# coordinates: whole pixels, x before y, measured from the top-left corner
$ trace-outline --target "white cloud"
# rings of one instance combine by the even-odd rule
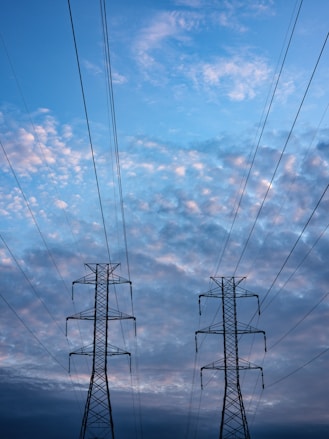
[[[245,32],[249,29],[248,28],[240,24],[238,20],[229,12],[225,11],[226,12],[221,12],[218,17],[219,24],[223,27],[225,27],[233,29],[241,33]]]
[[[68,206],[68,205],[65,201],[61,200],[56,200],[55,202],[56,208],[57,206],[60,210],[61,209],[65,210]]]
[[[190,212],[196,213],[200,213],[200,209],[196,201],[192,200],[189,200],[185,203],[187,208]]]
[[[177,175],[182,177],[185,176],[186,170],[184,166],[180,166],[176,168],[175,171]]]
[[[174,2],[178,5],[187,6],[187,7],[196,8],[202,7],[204,4],[204,0],[177,0]]]
[[[243,2],[231,1],[222,2],[221,7],[221,12],[217,15],[217,19],[220,25],[235,32],[242,33],[248,32],[250,29],[250,20],[256,18],[269,16],[274,14],[273,5],[273,0],[251,0]],[[248,21],[248,25],[242,24]]]
[[[63,125],[62,133],[62,137],[67,140],[72,138],[73,134],[73,131],[71,126],[67,124]]]
[[[49,115],[49,111],[45,109],[44,111],[39,111],[38,121],[31,124],[23,119],[15,121],[10,114],[7,113],[5,133],[1,140],[6,153],[11,164],[15,172],[18,177],[30,177],[34,174],[46,172],[50,178],[56,174],[59,179],[72,173],[72,171],[81,173],[82,164],[87,158],[84,150],[73,150],[68,146],[68,142],[72,139],[73,133],[72,127],[67,124],[62,127],[58,127],[58,122],[53,116]],[[3,155],[0,159],[5,167],[9,166]],[[56,171],[52,168],[59,166]]]
[[[88,72],[94,76],[98,76],[98,75],[102,74],[103,71],[101,67],[100,67],[96,64],[91,62],[91,61],[85,59],[84,61],[83,59],[83,64]]]
[[[8,254],[5,249],[0,248],[0,260],[2,265],[4,265],[11,266],[12,262],[12,260],[8,255]]]
[[[180,89],[176,79],[181,77],[185,84],[187,79],[192,80],[198,89],[205,87],[217,89],[232,101],[240,101],[254,98],[257,94],[257,89],[268,80],[271,70],[265,59],[255,56],[247,49],[240,48],[239,54],[226,57],[220,57],[207,60],[207,50],[200,51],[200,37],[205,38],[210,36],[213,27],[229,27],[240,33],[246,31],[245,27],[239,23],[237,16],[241,18],[246,14],[256,15],[261,14],[261,5],[252,2],[253,8],[252,13],[248,8],[234,3],[226,2],[218,11],[210,10],[190,11],[185,9],[170,11],[163,11],[152,17],[135,38],[134,55],[142,72],[147,80],[160,85],[168,84],[169,81],[175,81],[175,90]],[[218,53],[223,49],[219,44]],[[193,3],[193,7],[197,7],[197,3]],[[197,53],[199,58],[194,57]]]
[[[113,83],[116,84],[123,84],[127,82],[127,78],[123,75],[120,74],[116,72],[113,72],[112,77]]]
[[[36,197],[32,196],[29,198],[29,202],[30,206],[37,206],[38,204]]]
[[[208,63],[200,64],[192,69],[191,73],[195,82],[197,82],[198,86],[214,87],[221,91],[232,101],[239,101],[254,98],[258,90],[269,78],[271,70],[264,60],[257,58],[251,60],[236,56],[230,59],[222,58],[212,63]]]
[[[286,103],[289,97],[293,96],[293,95],[296,91],[296,75],[294,78],[282,80],[279,83],[278,87],[276,91],[276,98],[279,102],[281,106],[282,103]]]
[[[256,1],[251,1],[248,7],[250,10],[252,14],[261,15],[272,15],[275,13],[273,8],[274,4],[274,0],[254,0]]]
[[[163,12],[158,14],[149,25],[144,28],[139,35],[135,47],[139,63],[145,68],[149,68],[161,63],[161,59],[157,60],[157,56],[152,52],[157,49],[161,49],[164,50],[164,43],[170,39],[181,41],[188,39],[188,32],[198,27],[200,18],[199,14],[187,12],[172,11],[170,12]]]

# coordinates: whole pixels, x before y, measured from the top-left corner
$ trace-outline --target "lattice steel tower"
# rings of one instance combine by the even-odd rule
[[[236,292],[236,288],[244,278],[228,277],[210,277],[216,286],[206,293],[199,295],[199,311],[201,315],[201,297],[218,298],[222,300],[222,322],[213,324],[206,328],[196,331],[195,335],[196,343],[196,350],[198,350],[197,339],[197,335],[201,333],[208,334],[223,334],[224,358],[213,362],[201,368],[201,388],[202,386],[202,374],[203,370],[212,369],[224,371],[224,390],[219,439],[250,439],[249,430],[240,385],[240,380],[239,376],[240,370],[253,369],[260,369],[263,378],[262,368],[242,359],[239,358],[238,345],[240,334],[262,333],[264,337],[266,352],[266,343],[265,332],[252,327],[249,325],[238,323],[237,318],[237,312],[236,299],[240,298],[259,297],[255,294],[244,292]],[[259,300],[258,302],[258,313],[259,311]]]
[[[114,346],[109,343],[109,320],[133,319],[135,322],[135,317],[131,316],[109,306],[110,289],[114,291],[116,285],[125,283],[129,285],[131,294],[131,282],[115,274],[115,271],[120,264],[108,263],[98,263],[90,264],[86,264],[86,266],[90,273],[83,277],[73,282],[72,291],[74,284],[90,284],[95,286],[94,301],[94,307],[69,317],[67,319],[76,319],[93,321],[94,328],[92,345],[83,347],[77,351],[70,353],[70,356],[74,354],[92,356],[92,369],[90,381],[80,433],[80,439],[114,439],[114,426],[113,421],[108,378],[108,356],[121,355],[130,355],[130,353],[124,350]]]

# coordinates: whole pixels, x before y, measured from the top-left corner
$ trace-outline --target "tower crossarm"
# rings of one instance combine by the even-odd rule
[[[211,279],[215,282],[217,286],[211,289],[207,292],[203,293],[198,296],[199,314],[200,315],[202,314],[201,309],[201,300],[204,296],[204,298],[208,298],[223,299],[223,291],[220,287],[218,280],[215,280],[218,278],[211,277]],[[257,294],[244,289],[241,289],[241,291],[235,291],[235,297],[236,299],[245,298],[250,298],[255,297],[257,300],[257,305],[258,315],[260,315],[260,306],[259,295]],[[240,282],[246,278],[241,278]],[[234,286],[237,287],[237,284]]]
[[[214,370],[223,371],[231,369],[231,370],[235,371],[236,369],[241,370],[256,370],[256,369],[260,370],[262,379],[262,387],[264,390],[264,381],[263,368],[248,361],[241,359],[239,359],[238,366],[234,365],[233,367],[228,366],[225,366],[225,362],[224,358],[210,363],[202,367],[201,367],[200,371],[201,389],[203,389],[204,388],[203,383],[203,371],[206,370]]]
[[[136,334],[136,317],[130,315],[125,313],[109,307],[107,314],[103,314],[98,313],[96,318],[95,307],[75,314],[66,318],[66,337],[67,335],[68,320],[86,320],[93,321],[97,318],[98,320],[102,319],[113,320],[133,320],[134,322],[135,336]]]
[[[236,328],[230,329],[224,329],[222,323],[216,323],[205,328],[195,331],[195,338],[196,352],[198,352],[198,348],[197,337],[198,334],[216,334],[214,335],[222,334],[220,335],[226,334],[230,334],[234,335],[235,333],[239,335],[252,334],[256,334],[258,333],[263,334],[264,340],[265,352],[267,352],[266,335],[265,331],[259,329],[242,323],[237,324]]]
[[[95,264],[89,263],[84,264],[90,271],[88,274],[72,282],[72,301],[74,296],[74,286],[77,284],[83,284],[96,285],[98,281],[98,273],[101,271],[107,271],[107,277],[106,282],[108,285],[129,284],[130,286],[130,294],[132,294],[132,288],[131,290],[132,283],[130,280],[118,275],[115,271],[120,265],[120,263],[93,263]]]
[[[92,343],[91,345],[85,346],[69,353],[69,372],[70,374],[71,365],[70,367],[71,360],[71,356],[74,355],[79,355],[94,356],[93,345]],[[113,345],[109,344],[108,345],[106,355],[109,356],[128,355],[130,360],[130,371],[131,369],[131,353],[127,351]]]

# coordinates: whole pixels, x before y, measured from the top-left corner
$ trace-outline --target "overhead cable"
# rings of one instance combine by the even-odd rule
[[[111,122],[114,146],[115,158],[117,181],[118,185],[123,235],[127,270],[128,280],[130,280],[130,268],[128,248],[126,224],[123,197],[120,160],[119,156],[118,137],[117,132],[116,113],[114,96],[110,49],[109,38],[108,23],[106,9],[106,3],[104,0],[100,0],[100,4],[102,25],[105,54],[105,66],[107,81],[108,94],[110,105]],[[136,411],[134,393],[132,395],[132,400],[134,408],[136,436],[138,432],[143,439],[143,433],[140,390],[139,377],[138,350],[138,344],[135,339],[135,357],[137,396],[137,401],[138,411],[136,417]],[[133,298],[131,293],[131,301],[132,315],[134,315],[134,311]],[[123,339],[125,340],[123,329],[121,328]],[[131,373],[131,381],[133,380],[132,371]],[[139,427],[137,431],[137,423]]]
[[[102,201],[98,176],[97,171],[94,151],[88,114],[85,94],[80,63],[74,25],[72,13],[71,9],[70,0],[68,0],[68,4],[69,10],[70,20],[74,44],[76,59],[77,64],[81,90],[82,94],[83,104],[88,135],[92,158],[93,166],[95,177],[98,196],[99,204],[101,215],[104,233],[105,238],[105,242],[109,261],[111,261],[110,251],[105,219]]]
[[[307,313],[295,324],[283,335],[274,343],[269,347],[269,350],[273,349],[276,346],[280,343],[292,332],[312,313],[324,300],[329,294],[329,293],[326,293]]]
[[[285,143],[281,152],[269,184],[268,186],[261,204],[259,208],[255,219],[246,241],[235,268],[234,272],[234,276],[238,268],[243,257],[249,242],[261,213],[277,172],[283,157],[288,144],[297,121],[308,92],[318,66],[325,48],[329,36],[328,32],[325,39],[310,78],[302,99],[296,114],[292,125],[289,132]]]
[[[291,279],[298,269],[303,263],[307,257],[311,252],[317,243],[324,234],[329,226],[329,222],[321,233],[307,253],[303,259],[298,265],[294,271],[289,277],[288,279],[280,289],[280,292],[288,282]],[[321,126],[327,112],[329,108],[329,103],[328,103],[322,115],[319,123],[314,134],[313,133],[312,139],[303,158],[303,163],[305,163],[306,158],[310,151],[312,145]],[[280,204],[279,209],[275,217],[272,222],[274,225],[280,216],[280,214],[286,201],[285,201]],[[252,259],[250,259],[250,266],[253,267],[257,264],[257,260],[261,257],[261,253],[259,251],[256,256]],[[286,192],[286,195],[290,193],[290,188],[295,182],[297,178],[298,174],[296,173],[289,185],[289,187]],[[270,230],[266,235],[262,243],[262,247],[263,246],[271,234]]]
[[[26,329],[34,338],[41,346],[54,361],[63,369],[67,372],[67,368],[61,364],[58,360],[48,349],[41,341],[25,322],[19,315],[15,309],[5,298],[1,293],[0,295],[1,297],[6,304]]]
[[[323,355],[329,352],[329,347],[328,347],[321,351],[310,360],[298,367],[288,374],[273,382],[266,386],[266,388],[269,388],[279,383],[293,375],[301,370],[307,366],[312,363]]]
[[[43,300],[37,292],[32,283],[23,269],[21,265],[8,245],[4,237],[0,233],[0,238],[9,253],[11,257],[14,261],[18,269],[19,269],[26,281],[29,285],[34,294],[41,303],[44,308],[49,315],[55,323],[59,329],[62,334],[65,335],[65,333],[63,329],[58,323],[53,315]]]
[[[69,292],[69,289],[62,275],[49,247],[43,234],[36,218],[33,212],[29,202],[25,194],[10,160],[5,148],[3,144],[0,139],[0,145],[12,173],[23,198],[27,208],[38,232],[40,236],[47,251],[48,255],[54,266],[67,291]]]
[[[273,287],[275,283],[279,277],[292,254],[304,233],[306,229],[314,215],[329,187],[329,184],[327,184],[326,188],[325,188],[315,206],[312,211],[312,212],[300,233],[297,238],[294,244],[289,253],[285,259],[280,269],[272,282],[270,287],[267,291],[264,297],[261,302],[261,304],[263,304]]]
[[[303,0],[301,0],[299,6],[291,33],[281,65],[279,73],[277,77],[272,95],[261,130],[249,168],[243,187],[234,216],[233,220],[222,251],[215,272],[217,274],[220,265],[225,252],[232,233],[233,228],[242,202],[251,173],[256,157],[264,131],[271,109],[281,76],[292,40],[298,20],[303,2]]]
[[[52,181],[54,189],[56,192],[59,199],[59,193],[55,179],[53,175],[54,175],[48,161],[43,149],[41,146],[41,143],[38,132],[36,128],[33,120],[28,106],[21,86],[19,81],[12,61],[8,50],[4,40],[0,32],[0,39],[4,48],[5,53],[15,82],[24,107],[26,112],[28,116],[29,121],[33,131],[33,134],[36,140],[36,143],[39,147],[40,153],[45,164],[48,170],[48,176]],[[68,218],[66,211],[62,209],[61,211],[64,215],[69,228],[73,240],[78,249],[78,244],[73,232],[72,226]],[[81,254],[81,251],[78,252]]]
[[[114,97],[113,86],[110,49],[109,38],[108,25],[106,9],[106,3],[104,0],[100,0],[102,22],[105,51],[105,55],[106,63],[105,61],[107,76],[107,83],[109,95],[110,107],[111,111],[110,112],[111,116],[114,145],[115,152],[116,168],[118,183],[120,203],[121,213],[123,228],[123,233],[125,250],[126,258],[128,279],[130,280],[130,271],[128,251],[127,236],[125,216],[123,200],[123,196],[121,174],[121,169],[120,165],[118,141],[117,131],[116,114]]]
[[[329,222],[323,230],[322,230],[320,234],[304,256],[303,258],[295,268],[293,272],[292,272],[284,283],[271,299],[266,305],[266,306],[262,308],[262,312],[264,312],[270,305],[280,292],[284,289],[287,284],[292,278],[298,270],[303,264],[309,255],[323,236],[329,227]]]

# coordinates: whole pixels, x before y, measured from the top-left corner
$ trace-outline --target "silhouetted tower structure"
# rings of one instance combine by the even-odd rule
[[[88,320],[93,321],[93,341],[92,345],[83,347],[77,351],[70,353],[70,356],[74,354],[92,356],[92,368],[90,381],[81,428],[80,433],[80,439],[114,439],[114,428],[110,396],[110,392],[108,378],[108,357],[116,355],[130,355],[130,353],[109,343],[109,320],[133,319],[135,322],[135,317],[131,316],[109,306],[109,301],[110,293],[115,291],[115,285],[125,283],[129,284],[131,295],[131,282],[117,275],[114,271],[118,268],[119,264],[109,263],[89,263],[84,265],[90,272],[85,276],[73,282],[72,287],[72,295],[74,284],[89,284],[94,285],[94,307],[74,315],[67,318],[67,320],[71,319]]]
[[[196,349],[198,349],[197,340],[197,334],[219,334],[223,335],[224,358],[220,359],[202,367],[200,372],[201,378],[201,387],[203,386],[202,381],[202,374],[203,370],[212,369],[224,371],[224,390],[219,439],[250,439],[249,430],[240,385],[240,379],[239,375],[241,370],[252,369],[260,369],[263,379],[263,373],[262,368],[247,361],[239,358],[238,348],[240,335],[245,334],[262,333],[264,337],[266,352],[266,343],[265,332],[257,329],[249,325],[238,323],[237,318],[237,312],[236,299],[241,298],[256,297],[258,301],[258,314],[259,312],[259,300],[256,294],[245,292],[237,292],[236,288],[244,278],[228,277],[210,277],[216,286],[206,293],[199,295],[199,311],[201,315],[201,297],[218,298],[222,300],[222,322],[213,324],[206,328],[196,331],[195,335],[196,341]]]

